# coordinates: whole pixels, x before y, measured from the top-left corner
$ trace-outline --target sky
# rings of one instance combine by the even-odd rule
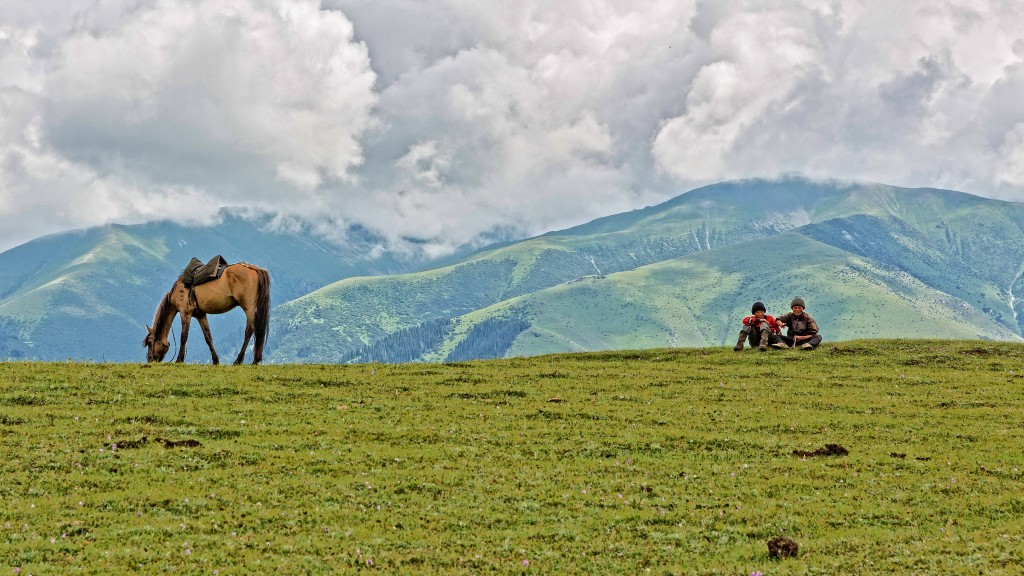
[[[354,225],[373,231],[393,250],[418,250],[435,257],[483,239],[521,238],[660,202],[698,186],[731,179],[792,174],[960,190],[998,199],[1024,201],[1024,4],[1016,0],[557,0],[216,0],[6,0],[0,3],[0,252],[47,233],[106,224],[170,219],[189,224],[214,223],[221,207],[276,213],[281,227],[304,222],[339,243]]]

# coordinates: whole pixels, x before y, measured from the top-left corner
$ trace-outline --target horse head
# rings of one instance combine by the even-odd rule
[[[152,328],[147,325],[147,335],[144,339],[143,343],[143,347],[147,348],[147,363],[158,362],[162,362],[169,348],[169,343],[167,339],[158,339]]]

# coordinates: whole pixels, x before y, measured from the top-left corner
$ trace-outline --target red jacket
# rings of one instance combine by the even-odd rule
[[[743,319],[743,324],[749,326],[756,326],[763,321],[767,321],[773,334],[781,334],[781,328],[774,317],[766,314],[764,318],[761,319],[755,316],[748,316]]]

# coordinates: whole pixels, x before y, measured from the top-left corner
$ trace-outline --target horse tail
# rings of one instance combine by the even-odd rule
[[[258,277],[254,323],[254,334],[255,338],[254,347],[254,363],[261,361],[264,347],[269,330],[270,308],[270,291],[271,279],[268,271],[262,268],[256,268]]]

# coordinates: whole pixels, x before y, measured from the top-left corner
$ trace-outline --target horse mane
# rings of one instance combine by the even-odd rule
[[[173,316],[166,313],[168,309],[173,306],[172,299],[172,295],[174,291],[174,286],[164,295],[155,312],[152,329],[154,334],[161,334],[163,333],[167,323],[173,321]]]

